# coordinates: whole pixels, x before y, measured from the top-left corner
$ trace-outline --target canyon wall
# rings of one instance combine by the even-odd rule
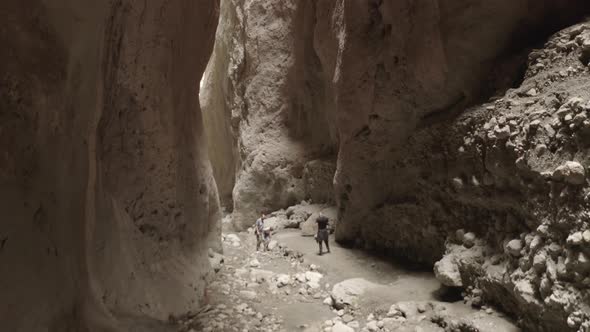
[[[210,269],[207,257],[207,248],[220,249],[218,199],[207,155],[198,99],[199,81],[211,52],[217,20],[217,2],[169,1],[51,1],[3,1],[0,11],[4,26],[0,34],[2,45],[0,84],[0,205],[3,215],[0,224],[0,319],[3,329],[11,331],[105,331],[124,330],[113,315],[147,316],[160,319],[196,308],[203,299],[205,281]]]
[[[204,102],[205,123],[214,125],[207,132],[213,167],[222,196],[227,196],[232,183],[233,219],[235,226],[241,228],[251,225],[260,213],[288,207],[305,199],[327,202],[333,200],[331,186],[337,137],[334,122],[334,111],[328,91],[322,82],[326,80],[319,60],[313,50],[313,28],[315,20],[315,1],[253,1],[222,0],[220,26],[214,52],[205,75],[204,88],[201,98]]]
[[[563,186],[565,176],[587,166],[583,146],[571,146],[567,152],[557,153],[563,142],[554,146],[535,174],[522,164],[529,157],[527,138],[515,138],[529,130],[522,114],[538,112],[533,106],[547,109],[547,119],[573,95],[585,98],[580,91],[587,72],[578,59],[583,42],[576,33],[563,32],[549,42],[544,68],[557,58],[569,56],[569,62],[558,70],[580,87],[560,85],[547,90],[548,99],[511,101],[526,94],[534,85],[536,93],[551,84],[533,76],[534,61],[527,58],[532,48],[542,45],[553,32],[578,22],[590,9],[584,1],[440,1],[348,0],[296,1],[228,0],[230,16],[222,11],[221,21],[233,26],[223,45],[228,54],[216,53],[213,58],[226,56],[225,66],[217,84],[231,92],[224,103],[224,109],[205,109],[205,113],[231,114],[231,143],[235,169],[212,163],[219,176],[235,179],[233,193],[234,223],[242,228],[251,224],[260,210],[279,209],[305,198],[320,201],[334,199],[338,207],[337,240],[431,265],[445,257],[435,268],[438,277],[447,285],[465,287],[474,299],[498,303],[530,330],[575,330],[582,327],[587,317],[585,285],[578,283],[587,277],[579,244],[568,244],[567,237],[584,233],[582,204],[585,185]],[[539,249],[547,255],[551,248],[555,265],[572,266],[558,277],[550,270],[530,268]],[[548,224],[561,220],[568,213],[566,225],[556,232]],[[554,181],[547,181],[547,173],[562,165]],[[574,115],[582,108],[566,106]],[[572,195],[564,202],[555,200],[563,195]],[[521,115],[504,115],[509,108]],[[473,110],[468,107],[488,102],[493,101]],[[530,248],[531,239],[537,239],[537,247]],[[319,187],[328,193],[317,193]]]

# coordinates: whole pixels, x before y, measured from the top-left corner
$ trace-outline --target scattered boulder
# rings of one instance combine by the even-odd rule
[[[523,246],[522,241],[519,239],[513,239],[508,242],[505,247],[505,252],[510,255],[516,257],[520,257]]]
[[[332,326],[331,331],[334,332],[354,332],[355,330],[353,328],[346,325],[341,322],[337,322]]]
[[[243,290],[239,292],[240,297],[241,297],[247,300],[253,300],[257,298],[257,293],[253,291]]]
[[[455,260],[455,255],[445,255],[442,259],[435,263],[434,268],[434,273],[436,277],[443,285],[451,287],[462,287],[463,285],[459,269]]]
[[[567,241],[566,239],[567,244],[574,246],[577,246],[583,243],[584,240],[582,232],[574,232],[568,236]]]
[[[334,308],[341,309],[348,305],[354,305],[357,303],[359,296],[360,296],[370,289],[378,287],[378,285],[366,280],[362,278],[355,278],[351,279],[348,279],[334,285],[332,290],[331,295],[333,302]]]
[[[476,235],[472,232],[467,232],[469,233],[465,233],[463,237],[463,244],[466,248],[470,248],[474,246],[475,245]]]
[[[558,166],[554,171],[551,178],[555,181],[563,181],[570,184],[576,185],[580,185],[585,183],[585,170],[583,166],[579,163],[574,161],[567,161],[562,165]]]
[[[289,275],[285,274],[279,274],[277,277],[277,287],[279,288],[290,285],[291,283],[291,278]]]
[[[273,250],[278,246],[278,242],[275,240],[271,240],[268,245],[268,248],[269,250]]]
[[[274,275],[275,274],[271,271],[258,269],[252,269],[250,272],[250,276],[251,280],[258,282],[258,283],[267,282],[271,281]]]

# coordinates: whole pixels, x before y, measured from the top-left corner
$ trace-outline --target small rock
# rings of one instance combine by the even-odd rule
[[[260,266],[260,262],[256,259],[254,259],[249,262],[250,267],[252,267],[256,268]]]
[[[268,245],[268,249],[271,250],[275,249],[277,247],[278,243],[276,240],[271,240]]]
[[[530,248],[531,252],[535,252],[542,246],[543,242],[543,240],[540,235],[536,234],[531,241],[530,246]]]
[[[579,163],[574,161],[567,161],[562,165],[558,166],[554,171],[552,175],[552,179],[556,181],[564,181],[571,184],[575,185],[579,185],[585,183],[585,170],[583,166]]]
[[[333,305],[333,301],[331,297],[326,297],[323,302],[325,304],[329,306],[332,306]]]
[[[535,96],[539,93],[538,92],[535,88],[532,88],[530,89],[526,92],[527,97],[528,96]]]
[[[545,263],[547,259],[547,255],[543,252],[541,252],[534,256],[533,261],[533,267],[537,273],[543,273],[546,267]]]
[[[291,279],[289,275],[283,274],[281,274],[277,276],[277,287],[280,288],[291,284]]]
[[[417,304],[416,308],[418,313],[422,313],[426,312],[426,306],[422,303],[418,303],[420,304]]]
[[[360,328],[360,323],[357,321],[352,321],[346,324],[348,325],[348,326],[354,329],[356,329]]]
[[[338,322],[332,326],[331,332],[354,332],[354,329],[340,322]]]
[[[354,320],[354,317],[352,315],[348,314],[344,314],[342,317],[343,322],[348,323]]]
[[[575,246],[582,244],[583,240],[583,236],[582,232],[577,232],[570,234],[567,239],[567,243],[570,245]]]
[[[474,246],[476,238],[476,236],[474,233],[470,232],[467,233],[466,232],[463,238],[463,244],[466,248],[470,248]]]
[[[513,239],[506,244],[505,251],[509,254],[515,257],[519,257],[521,255],[522,245],[522,241],[519,239]]]
[[[590,243],[590,230],[585,230],[582,234],[582,235],[584,242],[589,243]]]
[[[451,287],[462,287],[463,285],[461,277],[458,266],[453,255],[445,255],[442,259],[435,263],[433,270],[436,278],[440,281],[443,285]]]
[[[248,300],[253,300],[257,298],[257,293],[253,291],[252,291],[243,290],[239,292],[240,296],[241,297]]]
[[[495,126],[494,131],[495,136],[500,140],[509,138],[511,133],[510,131],[510,127],[506,125],[501,127],[499,126]]]

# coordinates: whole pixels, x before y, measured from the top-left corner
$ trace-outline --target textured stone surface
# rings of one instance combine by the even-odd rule
[[[219,251],[218,200],[206,152],[198,100],[198,78],[204,69],[212,47],[216,20],[216,2],[168,1],[135,2],[131,1],[8,1],[0,4],[0,16],[4,22],[0,37],[4,50],[0,56],[0,207],[3,214],[0,223],[0,316],[3,331],[113,331],[117,326],[110,312],[166,319],[167,315],[197,308],[203,298],[204,280],[210,270],[207,254],[209,246]]]
[[[315,19],[314,1],[289,0],[277,2],[262,0],[224,0],[222,6],[220,26],[226,32],[217,42],[216,49],[208,69],[201,99],[211,101],[211,107],[205,107],[205,122],[217,128],[207,132],[212,150],[219,151],[212,154],[212,163],[223,195],[227,195],[227,191],[234,178],[233,197],[233,222],[240,230],[252,224],[260,212],[267,212],[290,206],[309,198],[317,202],[333,201],[331,186],[333,176],[335,144],[337,138],[330,105],[322,84],[324,80],[319,61],[313,50],[313,23]],[[230,113],[230,127],[227,126],[227,117]]]

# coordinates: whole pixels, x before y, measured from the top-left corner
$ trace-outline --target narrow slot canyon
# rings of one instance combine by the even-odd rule
[[[584,0],[463,0],[441,1],[411,0],[143,0],[6,0],[1,3],[0,153],[0,331],[35,332],[132,332],[303,331],[307,332],[480,331],[590,331],[590,19],[590,3]],[[317,239],[327,235],[329,246],[318,247]],[[265,232],[258,247],[256,229]]]

